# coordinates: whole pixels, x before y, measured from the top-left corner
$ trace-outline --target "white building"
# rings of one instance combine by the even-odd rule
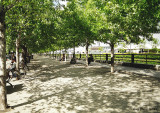
[[[157,42],[156,44],[152,41],[144,40],[144,42],[139,44],[133,44],[133,43],[126,45],[128,44],[123,44],[123,43],[117,46],[116,49],[118,50],[119,49],[123,49],[128,50],[125,52],[129,52],[136,53],[143,52],[144,48],[146,50],[148,50],[144,52],[149,52],[149,49],[157,48],[160,49],[160,33],[155,33],[157,34],[153,34],[153,38],[158,41]]]
[[[55,8],[62,10],[64,9],[65,6],[66,8],[68,0],[54,0],[53,4],[54,3],[55,4]]]
[[[157,34],[153,34],[154,39],[158,40],[157,41],[157,44],[155,44],[151,41],[144,40],[144,42],[139,44],[134,44],[132,43],[127,45],[125,42],[122,42],[116,45],[115,48],[115,53],[122,52],[119,50],[127,50],[124,52],[138,53],[144,50],[144,49],[148,49],[147,53],[148,51],[149,53],[149,49],[155,48],[155,47],[159,49],[160,49],[160,33],[155,33]],[[90,46],[89,47],[89,54],[101,54],[110,53],[110,46],[107,44],[101,42],[95,41],[93,42],[95,43]],[[85,51],[85,47],[78,47],[76,48],[76,52],[77,54],[82,53],[80,54],[86,53]],[[71,50],[72,52],[72,49]]]

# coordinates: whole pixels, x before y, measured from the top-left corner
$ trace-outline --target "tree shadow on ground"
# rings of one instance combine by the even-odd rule
[[[35,74],[37,75],[35,76],[33,76],[37,79],[39,79],[39,80],[44,82],[49,81],[53,79],[55,79],[59,77],[65,78],[69,77],[68,78],[76,77],[80,78],[87,77],[105,76],[106,76],[106,74],[110,73],[110,69],[106,68],[101,68],[100,70],[96,68],[90,68],[88,69],[84,67],[86,66],[80,67],[71,67],[70,65],[66,64],[65,65],[61,65],[57,67],[58,66],[54,67],[55,66],[49,67],[41,68],[39,72]]]
[[[38,63],[41,63],[39,61],[35,62],[36,61],[32,61],[31,64],[30,62],[28,66],[30,70],[36,70],[40,68],[42,66]]]
[[[60,71],[62,71],[62,70],[70,67],[70,64],[66,63],[67,64],[61,64],[50,66],[46,66],[42,67],[44,66],[39,66],[37,69],[38,71],[34,73],[34,77],[32,74],[31,76],[27,75],[27,79],[30,81],[31,79],[31,81],[37,79],[37,80],[40,79],[44,80],[45,78],[45,81],[48,80],[54,79],[61,76],[62,75],[57,74],[59,75],[56,74]]]
[[[110,69],[103,67],[97,67],[99,68],[93,67],[85,68],[84,64],[76,64],[72,65],[68,64],[56,64],[52,66],[42,66],[36,74],[35,72],[36,80],[30,81],[33,82],[26,85],[33,87],[27,92],[33,94],[28,100],[27,102],[19,103],[13,107],[15,108],[26,105],[34,106],[32,108],[32,112],[37,112],[40,110],[44,112],[43,110],[47,109],[45,105],[49,106],[56,109],[57,111],[62,112],[61,110],[65,108],[68,112],[85,113],[95,113],[104,112],[102,113],[119,112],[123,113],[126,112],[130,113],[137,112],[143,112],[147,113],[152,112],[159,112],[160,110],[159,92],[160,84],[158,80],[147,76],[131,75],[116,73],[118,74],[110,74]],[[44,99],[45,103],[39,103],[37,102]],[[36,109],[35,106],[41,106],[40,109]]]
[[[129,79],[131,81],[137,80],[137,81],[141,80],[142,81],[147,80],[145,81],[149,81],[153,84],[151,85],[156,85],[154,86],[159,85],[156,83],[160,83],[160,78],[153,77],[151,76],[142,75],[134,74],[130,74],[132,75],[128,78],[129,77],[125,78],[125,77],[122,79]]]
[[[155,102],[149,101],[147,99],[150,96],[144,95],[142,95],[143,92],[139,91],[140,89],[136,91],[130,90],[132,91],[121,91],[121,89],[117,90],[111,87],[110,86],[110,82],[108,82],[108,77],[101,79],[101,82],[100,79],[95,80],[89,83],[86,82],[83,84],[78,85],[77,87],[72,84],[64,85],[63,90],[61,91],[56,91],[54,90],[52,94],[44,96],[42,95],[37,98],[33,98],[33,97],[27,102],[22,103],[15,106],[13,107],[17,107],[33,103],[40,100],[46,100],[48,105],[52,105],[53,103],[57,103],[57,105],[56,109],[63,109],[64,106],[68,111],[76,111],[76,113],[93,112],[122,112],[136,112],[136,111],[148,113],[152,111],[159,111],[160,103],[156,101]],[[141,101],[146,103],[146,105],[140,105]],[[149,110],[148,106],[149,107],[151,108]],[[55,87],[59,87],[61,86],[57,86]],[[145,101],[144,98],[146,98],[146,99]]]
[[[7,86],[7,94],[12,94],[10,93],[17,92],[23,90],[23,84],[17,84],[19,85],[15,85],[14,88],[11,86]]]

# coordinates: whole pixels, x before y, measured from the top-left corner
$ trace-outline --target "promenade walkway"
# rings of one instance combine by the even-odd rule
[[[117,65],[115,65],[115,71],[117,71],[121,73],[132,74],[136,74],[144,76],[148,76],[160,78],[160,69],[159,71],[151,69],[137,68],[125,66],[123,66],[119,64]],[[101,66],[110,68],[110,64],[103,63],[93,62],[92,61],[91,66]],[[79,62],[85,63],[85,61],[79,60]]]
[[[47,56],[38,56],[36,55],[29,65],[30,69],[26,76],[24,76],[22,80],[12,81],[13,85],[15,85],[14,89],[7,85],[8,93],[8,104],[14,107],[6,113],[10,113],[67,113],[160,113],[160,78],[152,77],[153,75],[157,76],[158,71],[138,69],[126,67],[118,66],[117,65],[115,74],[111,74],[109,65],[93,62],[92,62],[90,66],[86,68],[84,62],[85,61],[80,60],[75,64],[70,65],[69,62],[57,61]],[[146,74],[153,74],[150,76],[143,76]],[[143,73],[144,75],[140,74]]]

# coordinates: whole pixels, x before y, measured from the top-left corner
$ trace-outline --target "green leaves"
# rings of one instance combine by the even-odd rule
[[[21,42],[22,46],[24,43],[29,49],[29,46],[31,50],[34,49],[34,51],[39,51],[40,49],[44,49],[49,47],[47,45],[51,45],[51,41],[52,43],[54,39],[52,40],[54,28],[54,15],[55,11],[53,7],[53,3],[52,0],[24,0],[20,2],[17,0],[17,4],[14,4],[14,7],[6,13],[6,18],[7,32],[6,32],[8,48],[10,48],[10,46],[13,46],[13,43],[17,37],[17,34],[20,33],[21,35]],[[8,5],[12,3],[7,2]],[[45,45],[47,46],[43,46],[41,45]]]
[[[112,0],[87,0],[89,1],[83,0],[73,0],[68,3],[68,7],[64,8],[64,10],[56,10],[54,9],[52,0],[24,0],[20,2],[17,0],[16,2],[10,0],[2,2],[6,7],[12,4],[15,6],[10,10],[8,11],[6,16],[7,28],[7,36],[8,42],[12,42],[11,40],[15,40],[17,32],[21,32],[22,39],[22,43],[23,43],[35,50],[35,45],[38,52],[40,49],[53,48],[53,45],[59,46],[67,48],[74,46],[71,44],[74,39],[78,44],[86,42],[85,41],[87,37],[90,43],[94,41],[92,40],[97,40],[105,42],[116,43],[120,41],[132,42],[136,43],[140,42],[139,36],[143,36],[149,39],[149,40],[153,38],[147,33],[157,32],[157,24],[160,19],[160,12],[158,9],[160,8],[158,0]],[[41,46],[45,44],[45,47]]]

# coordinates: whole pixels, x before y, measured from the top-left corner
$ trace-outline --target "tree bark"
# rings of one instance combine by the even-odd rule
[[[27,49],[25,45],[21,45],[22,49],[22,58],[24,61],[24,63],[27,63]]]
[[[88,45],[89,47],[88,39],[86,37],[86,67],[88,67]]]
[[[67,52],[65,48],[65,63],[67,60]]]
[[[73,59],[75,59],[75,40],[74,38],[74,43],[73,54]]]
[[[56,60],[58,60],[58,56],[57,51],[56,49]]]
[[[74,45],[73,52],[73,57],[75,60],[75,47]]]
[[[111,73],[114,73],[114,44],[110,44],[111,50]]]
[[[1,8],[0,11],[1,11],[0,14],[0,110],[5,110],[7,107],[7,98],[6,93],[7,95],[6,84],[6,46],[5,31],[5,14],[3,6],[0,7]]]
[[[20,39],[20,35],[18,33],[18,38],[16,40],[16,70],[20,71],[19,70],[19,47]]]
[[[62,56],[61,58],[61,48],[60,51],[60,56],[59,60],[61,60]]]

